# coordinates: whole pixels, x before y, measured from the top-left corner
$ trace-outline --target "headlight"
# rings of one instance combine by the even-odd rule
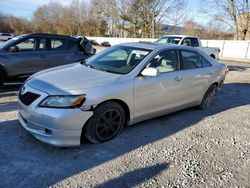
[[[75,96],[50,96],[46,98],[41,102],[39,106],[42,107],[59,108],[75,108],[79,107],[84,103],[85,99],[85,95],[79,95]]]

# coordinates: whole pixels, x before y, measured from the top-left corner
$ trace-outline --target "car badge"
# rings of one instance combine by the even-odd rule
[[[25,92],[25,88],[26,89],[24,85],[21,89],[21,92],[20,92],[22,96]]]

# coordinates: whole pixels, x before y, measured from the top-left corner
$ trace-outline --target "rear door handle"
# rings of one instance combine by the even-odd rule
[[[182,76],[178,76],[176,77],[175,78],[176,81],[180,81],[184,78]]]

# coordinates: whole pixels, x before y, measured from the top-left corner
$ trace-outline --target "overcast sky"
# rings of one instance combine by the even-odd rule
[[[0,0],[0,13],[9,14],[19,17],[28,18],[26,19],[31,19],[34,11],[40,6],[46,4],[50,2],[52,0]],[[200,16],[200,14],[198,17],[198,13],[197,6],[201,0],[189,0],[188,7],[189,13],[189,17],[194,19],[200,23],[204,22],[205,18]],[[54,0],[52,1],[59,2],[64,5],[66,5],[70,4],[72,0]],[[86,0],[84,1],[88,1],[90,0]]]

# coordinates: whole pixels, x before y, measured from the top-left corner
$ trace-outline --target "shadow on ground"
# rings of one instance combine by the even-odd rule
[[[164,164],[158,164],[153,166],[137,169],[127,173],[123,174],[123,175],[113,179],[109,180],[106,182],[95,187],[98,188],[114,188],[121,187],[119,188],[126,187],[134,187],[139,184],[154,177],[162,172],[162,171],[167,170],[168,166],[170,166],[166,163],[162,163]]]
[[[4,112],[8,112],[17,110],[17,104],[18,106],[17,102],[13,101],[11,102],[0,102],[0,113]]]
[[[18,92],[20,88],[22,85],[22,83],[11,83],[7,84],[4,84],[4,86],[0,87],[0,99],[4,97],[13,97],[18,95]],[[0,107],[0,113],[2,110],[0,105]]]
[[[231,65],[227,66],[228,70],[231,71],[238,71],[242,72],[245,71],[250,68],[250,67],[242,66],[229,66]]]
[[[199,122],[207,116],[211,116],[230,109],[250,104],[250,84],[231,83],[225,84],[223,90],[219,92],[216,101],[212,107],[205,111],[201,111],[194,108],[189,109],[176,113],[140,123],[125,129],[122,134],[113,140],[105,143],[93,145],[86,142],[79,148],[57,148],[41,143],[25,132],[19,124],[17,120],[0,122],[0,175],[0,187],[46,187],[54,184],[64,179],[75,175],[114,159],[146,145],[168,137]],[[124,178],[129,177],[140,171],[151,171],[149,166],[148,168],[136,170],[123,175],[107,182],[98,187],[112,187],[112,184],[116,184],[121,185]],[[150,178],[156,175],[163,170],[168,169],[166,164],[149,173],[146,177]],[[135,176],[133,180],[136,184],[139,182],[144,181],[142,177]]]

